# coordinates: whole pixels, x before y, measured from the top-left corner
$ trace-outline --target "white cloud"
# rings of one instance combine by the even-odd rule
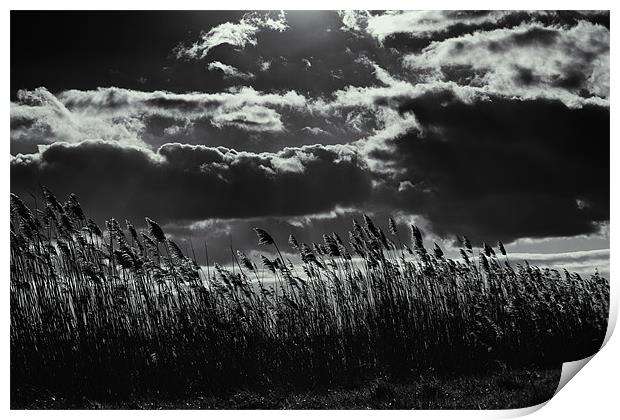
[[[193,124],[191,120],[186,119],[184,120],[178,121],[178,123],[166,127],[163,131],[165,135],[174,137],[175,136],[182,135],[188,132],[193,128]]]
[[[377,103],[381,102],[387,105],[393,105],[397,103],[393,100],[403,97],[415,97],[427,94],[433,91],[450,90],[461,100],[467,103],[474,99],[486,94],[479,89],[460,85],[453,82],[435,81],[414,84],[410,82],[397,79],[371,60],[363,60],[373,67],[377,78],[384,86],[348,86],[331,94],[334,100],[328,101],[314,101],[317,110],[323,110],[339,108],[349,108],[360,107],[378,109]]]
[[[357,26],[366,26],[368,33],[382,42],[387,37],[396,33],[407,33],[419,37],[429,37],[437,33],[444,32],[451,27],[457,24],[466,25],[479,25],[483,23],[494,23],[510,14],[516,12],[510,11],[492,11],[486,14],[478,14],[465,11],[450,11],[427,10],[423,11],[389,11],[383,14],[377,15],[368,15],[364,18],[358,15],[358,19],[364,19],[365,23],[356,23]]]
[[[62,141],[74,143],[86,139],[101,139],[113,141],[121,141],[132,144],[144,145],[140,137],[145,127],[141,119],[131,115],[116,115],[111,118],[100,118],[99,116],[73,112],[65,106],[63,102],[44,88],[38,88],[31,91],[21,90],[17,92],[17,102],[10,104],[11,134],[11,142],[17,144],[23,143],[31,145],[48,144],[58,141]]]
[[[306,126],[301,129],[301,131],[314,135],[324,135],[329,134],[328,132],[318,127],[312,127]]]
[[[207,119],[216,127],[232,126],[250,132],[275,132],[284,130],[281,111],[301,110],[308,102],[305,97],[293,91],[282,93],[265,93],[246,87],[215,94],[195,93],[177,94],[163,91],[145,92],[111,87],[87,91],[69,90],[55,95],[43,88],[19,91],[16,102],[11,102],[11,147],[17,152],[29,149],[39,144],[47,144],[57,141],[76,142],[88,139],[102,139],[146,146],[142,139],[150,117],[163,117],[176,122],[163,130],[165,135],[177,135],[191,129],[194,121]]]
[[[200,59],[205,58],[210,50],[220,45],[227,44],[242,49],[248,45],[256,45],[257,41],[256,36],[259,31],[265,29],[281,32],[285,31],[288,27],[284,12],[277,12],[261,13],[256,12],[247,14],[237,23],[227,22],[219,25],[202,34],[199,40],[189,46],[179,45],[175,51],[177,58]]]
[[[508,253],[509,260],[519,262],[526,261],[530,264],[543,268],[547,267],[560,270],[565,269],[571,272],[576,272],[584,276],[593,275],[598,268],[600,274],[609,278],[610,266],[610,249],[598,249],[600,250],[581,251],[558,253],[550,253],[546,254],[542,253]]]
[[[217,127],[228,126],[232,126],[249,131],[282,131],[284,128],[280,114],[274,110],[264,106],[258,105],[247,105],[236,110],[232,110],[224,113],[218,113],[213,116],[212,122]]]
[[[415,188],[413,184],[410,180],[400,181],[398,188],[398,192],[401,192],[413,189]]]
[[[469,80],[458,80],[459,84],[479,88],[485,92],[528,99],[541,98],[559,99],[571,107],[581,107],[585,102],[608,106],[609,86],[609,32],[605,27],[582,21],[572,28],[546,26],[536,23],[524,24],[514,28],[479,32],[432,43],[420,53],[406,56],[402,62],[417,73],[427,74],[426,81],[441,81],[450,79],[450,71],[455,68],[468,70]],[[586,90],[591,97],[582,97],[582,90]]]
[[[391,35],[402,33],[415,38],[432,38],[446,33],[457,26],[462,29],[474,30],[493,25],[504,25],[509,26],[518,23],[532,22],[547,17],[556,17],[558,13],[554,11],[536,10],[529,11],[513,10],[473,11],[465,10],[422,10],[420,11],[389,11],[379,14],[370,14],[365,11],[348,11],[339,13],[343,21],[343,29],[358,31],[364,31],[381,42]],[[584,16],[593,15],[599,15],[605,12],[597,11],[583,11],[577,12]]]
[[[414,37],[430,38],[447,33],[453,27],[469,28],[472,33],[433,42],[420,53],[406,55],[402,64],[413,71],[422,84],[453,81],[476,95],[494,94],[522,99],[548,98],[564,102],[567,106],[577,108],[587,104],[609,106],[609,32],[605,27],[581,20],[573,26],[546,26],[536,20],[542,18],[557,17],[557,12],[541,11],[495,11],[485,12],[463,11],[389,11],[381,14],[353,11],[338,12],[343,20],[343,29],[366,33],[382,42],[391,34],[406,33]],[[378,80],[384,84],[412,91],[414,87],[406,83],[393,80],[387,72],[363,57],[360,62],[373,66]],[[341,100],[354,100],[353,96],[368,93],[363,88],[340,91]],[[479,28],[511,22],[516,26],[484,31]],[[388,89],[383,92],[370,88],[374,94],[383,95]]]
[[[368,20],[371,17],[368,11],[364,10],[343,10],[338,12],[338,13],[342,20],[343,26],[341,29],[345,30],[349,30],[357,32],[363,31],[367,28]]]
[[[258,63],[260,71],[264,72],[270,69],[272,64],[272,62],[268,60],[260,60]]]
[[[222,72],[225,78],[236,78],[244,80],[252,80],[255,76],[251,73],[247,72],[243,72],[233,66],[222,63],[219,61],[215,61],[208,64],[207,68],[211,71],[218,70]]]
[[[221,109],[226,110],[231,110],[250,105],[261,105],[271,107],[300,107],[306,105],[306,98],[294,91],[289,91],[285,93],[265,93],[258,91],[251,87],[243,87],[231,89],[227,92],[211,93],[192,92],[180,94],[163,91],[144,92],[114,87],[83,91],[79,90],[68,90],[60,93],[57,98],[68,108],[74,111],[98,113],[105,112],[110,114],[161,113],[172,115],[182,112],[187,115],[209,115]]]
[[[280,11],[278,12],[268,13],[262,16],[258,13],[254,13],[252,19],[258,21],[261,25],[274,31],[283,32],[289,28],[286,20],[285,11]]]

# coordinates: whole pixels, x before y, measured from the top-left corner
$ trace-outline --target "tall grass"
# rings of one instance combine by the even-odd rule
[[[74,194],[62,204],[45,188],[43,204],[31,209],[17,195],[11,195],[11,380],[13,393],[33,389],[98,398],[129,398],[139,396],[170,396],[244,388],[280,386],[311,387],[342,384],[378,374],[399,375],[422,369],[453,370],[478,368],[496,359],[505,363],[557,363],[590,355],[600,347],[606,329],[609,297],[609,282],[597,274],[585,279],[567,272],[510,263],[501,242],[497,251],[487,245],[477,250],[465,237],[459,260],[447,259],[437,244],[428,252],[420,230],[413,225],[410,233],[399,232],[393,220],[389,220],[387,233],[367,217],[354,223],[346,241],[335,234],[325,234],[323,243],[305,244],[290,236],[288,244],[278,243],[265,230],[255,229],[266,255],[255,263],[238,250],[233,267],[212,266],[200,269],[193,248],[184,253],[153,220],[146,218],[146,231],[138,232],[130,222],[107,221],[105,231],[85,216]],[[288,249],[298,254],[302,262],[294,265],[281,252]]]

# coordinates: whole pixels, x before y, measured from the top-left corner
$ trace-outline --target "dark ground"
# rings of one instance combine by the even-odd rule
[[[51,393],[32,390],[25,392],[11,392],[11,409],[500,409],[528,407],[547,401],[553,396],[560,379],[561,368],[522,368],[516,369],[504,368],[482,374],[463,376],[441,376],[430,372],[402,381],[389,381],[383,378],[367,381],[349,389],[338,388],[307,392],[299,392],[281,389],[258,391],[243,390],[222,396],[200,396],[180,400],[144,399],[116,402],[92,401],[85,398],[71,401]],[[13,400],[16,395],[21,395],[20,401]]]

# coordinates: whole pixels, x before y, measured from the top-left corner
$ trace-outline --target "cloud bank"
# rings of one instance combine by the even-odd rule
[[[371,180],[363,162],[358,157],[355,149],[349,146],[307,146],[300,148],[287,148],[277,153],[260,153],[240,152],[222,147],[191,146],[173,143],[164,145],[154,152],[133,146],[99,140],[89,140],[73,144],[59,142],[41,148],[41,152],[11,157],[12,191],[23,193],[29,191],[36,192],[42,180],[61,196],[74,192],[84,201],[85,208],[95,211],[98,217],[125,217],[140,221],[146,214],[162,222],[216,218],[257,217],[271,215],[288,216],[327,211],[336,206],[345,206],[362,202],[370,196]],[[343,183],[332,183],[336,178]]]

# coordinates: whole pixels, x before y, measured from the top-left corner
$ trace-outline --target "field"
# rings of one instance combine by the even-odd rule
[[[424,371],[415,376],[395,381],[389,378],[378,378],[357,383],[344,387],[320,388],[309,390],[291,390],[281,386],[268,389],[244,389],[216,394],[194,395],[163,400],[157,396],[143,396],[128,400],[92,400],[81,395],[61,396],[45,390],[26,389],[19,400],[13,403],[13,408],[40,409],[230,409],[244,410],[253,409],[500,409],[529,407],[549,400],[553,396],[560,378],[561,368],[554,368],[520,369],[500,369],[465,375],[438,375],[431,371]]]
[[[502,244],[474,248],[468,238],[462,238],[461,259],[448,259],[437,245],[428,251],[421,230],[414,225],[409,232],[400,232],[391,218],[384,229],[367,217],[354,223],[348,239],[325,233],[323,243],[303,244],[291,236],[286,243],[278,243],[265,230],[254,229],[266,255],[258,263],[236,250],[234,266],[198,265],[193,245],[185,252],[153,220],[146,218],[146,231],[138,232],[130,222],[107,221],[105,230],[86,217],[76,197],[72,195],[63,204],[46,188],[40,208],[29,208],[17,195],[11,195],[11,405],[21,407],[91,407],[89,400],[111,407],[147,406],[152,403],[227,408],[236,408],[245,401],[265,399],[259,407],[295,408],[364,407],[360,394],[379,401],[374,408],[425,407],[478,408],[462,391],[454,401],[446,397],[453,389],[505,389],[506,394],[490,401],[481,394],[479,407],[538,403],[552,396],[560,363],[589,356],[600,348],[607,326],[610,282],[595,273],[588,279],[572,273],[511,262]],[[296,253],[302,263],[294,264],[285,256],[287,251]],[[419,395],[413,402],[402,395]]]

